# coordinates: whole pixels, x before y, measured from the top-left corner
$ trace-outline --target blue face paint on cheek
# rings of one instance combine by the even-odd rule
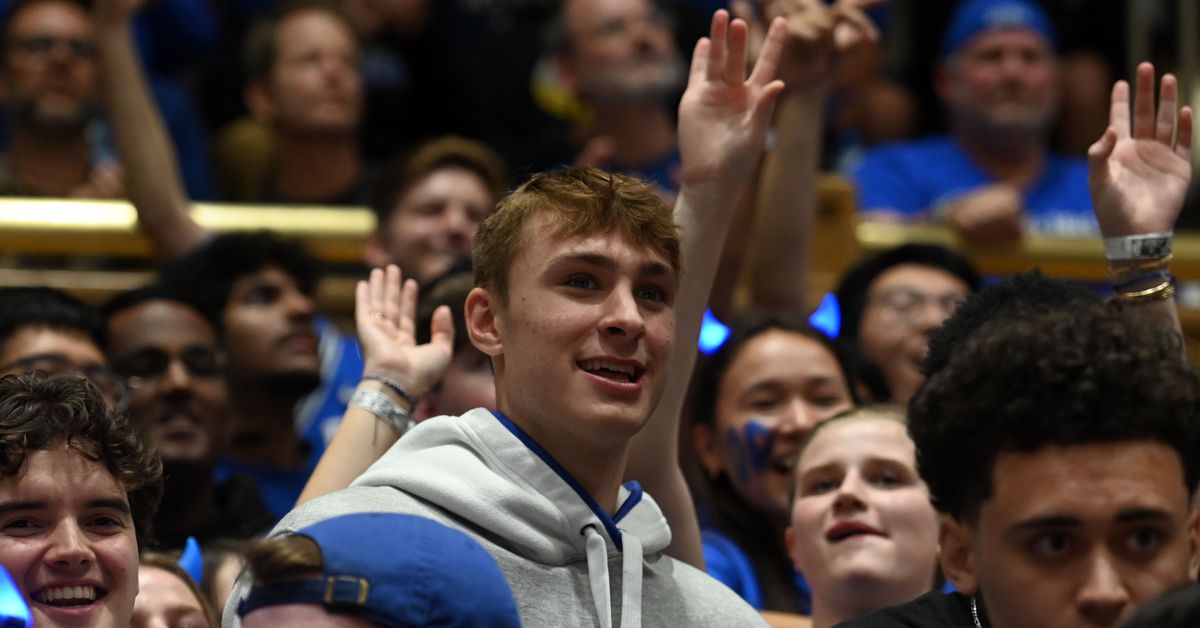
[[[756,473],[764,471],[768,465],[773,447],[774,433],[771,428],[751,418],[743,427],[743,432],[747,447],[751,467]]]
[[[773,447],[774,435],[770,427],[754,419],[750,419],[739,429],[731,428],[725,431],[724,438],[732,469],[737,483],[744,486],[749,483],[753,475],[761,473],[768,465]]]

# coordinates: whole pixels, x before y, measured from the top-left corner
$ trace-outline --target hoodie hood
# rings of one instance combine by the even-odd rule
[[[556,460],[504,415],[477,408],[460,417],[437,417],[420,423],[354,482],[354,486],[390,486],[434,504],[481,529],[507,549],[534,562],[555,567],[586,560],[597,613],[602,627],[612,626],[608,560],[622,560],[621,627],[640,627],[643,558],[660,554],[671,541],[670,529],[657,504],[633,481],[620,488],[617,512],[610,518]]]

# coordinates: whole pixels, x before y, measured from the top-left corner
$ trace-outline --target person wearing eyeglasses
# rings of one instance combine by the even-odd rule
[[[78,374],[94,383],[112,408],[122,408],[126,400],[126,386],[122,378],[110,369],[98,341],[98,317],[90,307],[72,297],[51,288],[0,288],[0,376],[40,371],[50,374]]]
[[[924,380],[920,367],[927,350],[929,334],[941,324],[967,295],[978,290],[981,279],[968,260],[961,254],[937,245],[910,244],[887,250],[856,265],[845,274],[835,291],[841,314],[841,326],[838,341],[850,359],[853,376],[857,381],[859,395],[865,400],[906,404]]]
[[[90,198],[122,198],[124,193],[120,164],[100,146],[96,145],[89,130],[97,120],[100,105],[95,34],[92,18],[82,3],[71,0],[33,0],[14,3],[3,25],[0,53],[0,83],[4,91],[7,109],[7,152],[0,163],[0,196],[44,196]]]
[[[152,285],[118,295],[104,309],[105,347],[115,369],[129,384],[128,416],[133,424],[160,453],[166,472],[164,498],[154,521],[158,545],[171,550],[181,548],[189,535],[203,543],[218,538],[247,539],[270,528],[274,521],[254,481],[240,473],[214,478],[217,456],[224,450],[227,410],[225,359],[212,324],[196,306],[168,288]]]

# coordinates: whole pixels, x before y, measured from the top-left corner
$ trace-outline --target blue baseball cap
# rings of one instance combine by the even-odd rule
[[[944,35],[941,48],[941,56],[948,56],[957,52],[970,40],[981,33],[997,30],[1022,29],[1034,31],[1047,40],[1052,47],[1056,47],[1057,43],[1055,32],[1048,16],[1040,5],[1030,0],[966,0],[957,6]]]
[[[356,615],[389,627],[431,626],[444,627],[520,627],[520,620],[510,587],[492,556],[467,534],[416,515],[384,513],[359,513],[332,518],[299,530],[294,534],[309,538],[320,548],[323,570],[321,577],[256,584],[238,607],[239,618],[261,607],[288,604],[322,604],[331,612]]]

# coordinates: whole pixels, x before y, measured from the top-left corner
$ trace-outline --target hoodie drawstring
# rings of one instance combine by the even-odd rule
[[[620,628],[640,628],[642,611],[642,577],[643,563],[641,540],[631,533],[622,536],[623,544],[621,615]],[[590,525],[584,528],[583,533],[586,538],[586,552],[590,584],[601,628],[612,628],[611,605],[607,547],[603,537],[594,526]]]
[[[623,534],[622,604],[621,609],[621,628],[640,628],[642,613],[642,587],[643,561],[641,540],[635,534]]]
[[[586,553],[590,583],[594,601],[601,628],[612,628],[607,551],[605,541],[592,525],[588,525],[583,531],[586,538]]]

